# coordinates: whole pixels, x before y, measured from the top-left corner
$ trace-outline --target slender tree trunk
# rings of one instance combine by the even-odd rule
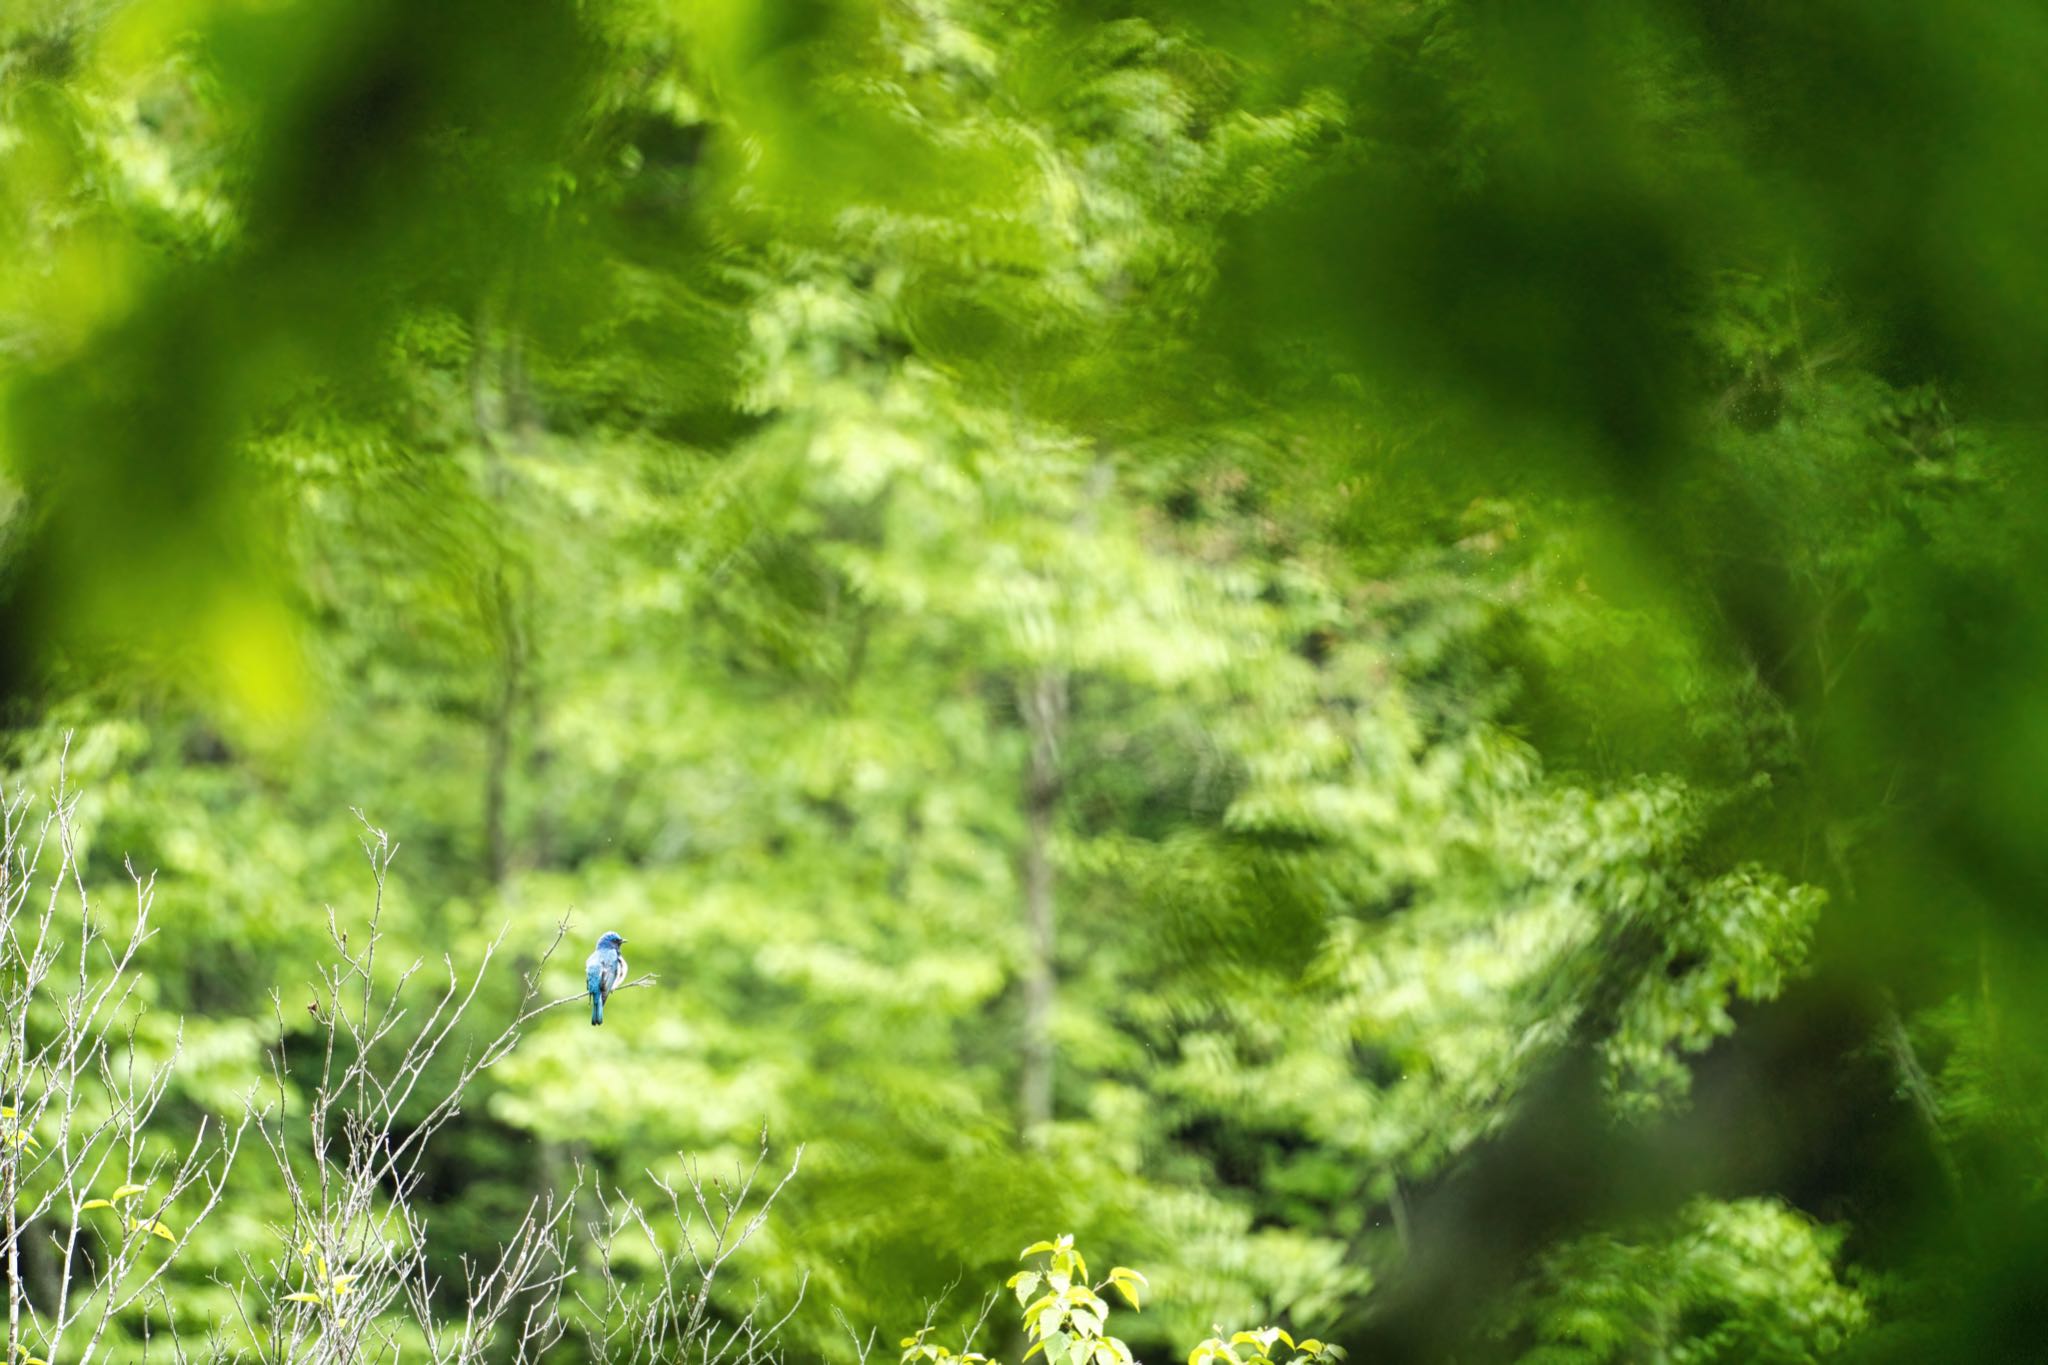
[[[525,656],[517,608],[502,562],[492,574],[492,593],[496,608],[496,627],[499,638],[497,690],[487,725],[483,823],[487,877],[492,887],[502,889],[510,869],[510,853],[506,822],[507,789],[510,777],[514,719],[523,680]]]
[[[1887,990],[1883,1000],[1880,1024],[1881,1042],[1892,1062],[1898,1078],[1900,1093],[1908,1100],[1925,1132],[1929,1147],[1952,1194],[1960,1194],[1962,1187],[1961,1172],[1947,1138],[1933,1084],[1921,1063],[1896,1004]]]
[[[488,293],[476,313],[470,379],[472,420],[485,465],[485,495],[499,522],[488,589],[496,644],[496,686],[487,718],[483,803],[484,872],[492,889],[509,908],[519,895],[510,877],[513,859],[507,812],[510,783],[518,776],[539,794],[547,790],[541,774],[549,759],[543,747],[529,745],[525,764],[515,765],[516,741],[522,719],[530,736],[539,734],[542,703],[532,675],[533,654],[527,629],[533,602],[533,581],[504,527],[511,491],[510,457],[530,451],[541,431],[540,414],[529,390],[521,330],[513,320],[494,326]],[[588,1156],[587,1143],[563,1143],[536,1136],[531,1191],[537,1200],[574,1183],[577,1223],[588,1226],[601,1215],[590,1186],[570,1178]],[[527,865],[544,865],[549,855],[550,814],[544,804],[530,815],[525,842]],[[531,955],[521,954],[517,962],[522,976],[539,965]],[[516,296],[519,271],[515,265],[506,295]]]
[[[492,887],[502,889],[510,870],[510,844],[506,813],[517,707],[525,684],[526,658],[522,606],[513,556],[500,533],[487,588],[497,649],[496,687],[485,723],[486,754],[482,810],[485,876]],[[524,373],[516,342],[516,329],[498,339],[488,296],[478,306],[473,326],[470,383],[471,418],[485,463],[485,497],[502,519],[509,491],[509,475],[500,436],[508,430],[519,435],[527,421],[524,396],[517,391]],[[495,367],[498,381],[494,393],[490,375]]]
[[[1046,665],[1019,681],[1018,702],[1030,746],[1024,792],[1028,828],[1021,869],[1028,957],[1024,980],[1024,1009],[1019,1098],[1020,1129],[1027,1143],[1041,1140],[1053,1116],[1056,1057],[1053,1029],[1057,1003],[1057,956],[1056,883],[1051,846],[1062,783],[1061,752],[1066,733],[1070,699],[1070,678],[1063,668]],[[1084,537],[1093,536],[1096,509],[1113,484],[1113,468],[1107,459],[1099,459],[1089,473],[1074,527]]]
[[[1020,1086],[1020,1127],[1027,1141],[1037,1138],[1052,1118],[1055,1053],[1052,1031],[1057,992],[1055,886],[1051,841],[1060,785],[1059,757],[1068,704],[1068,685],[1065,673],[1048,668],[1020,684],[1020,707],[1029,739],[1029,758],[1025,790],[1027,837],[1021,865],[1028,954],[1024,980],[1024,1016]]]
[[[1407,1204],[1402,1188],[1399,1175],[1397,1171],[1392,1178],[1389,1205],[1398,1245],[1404,1260],[1412,1253],[1411,1229]]]

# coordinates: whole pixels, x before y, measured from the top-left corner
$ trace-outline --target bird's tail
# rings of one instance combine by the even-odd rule
[[[601,993],[592,992],[590,996],[592,1006],[591,1025],[596,1026],[603,1024],[603,998]]]

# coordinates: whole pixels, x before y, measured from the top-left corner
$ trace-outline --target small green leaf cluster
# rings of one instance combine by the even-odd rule
[[[318,1305],[335,1314],[336,1325],[347,1325],[350,1316],[340,1311],[344,1299],[351,1291],[358,1276],[333,1274],[324,1254],[320,1252],[314,1241],[309,1239],[298,1248],[298,1257],[306,1266],[308,1277],[314,1288],[292,1292],[282,1296],[282,1301]]]
[[[11,1148],[34,1152],[40,1145],[30,1128],[22,1123],[15,1107],[9,1106],[0,1109],[0,1142]]]
[[[1187,1365],[1320,1365],[1324,1362],[1341,1361],[1346,1354],[1342,1348],[1314,1338],[1295,1339],[1282,1328],[1269,1326],[1260,1329],[1236,1331],[1226,1339],[1219,1334],[1202,1342],[1190,1354]],[[1278,1345],[1284,1345],[1291,1354],[1277,1359],[1272,1352]]]
[[[903,1348],[899,1360],[905,1365],[913,1361],[927,1361],[934,1365],[983,1365],[989,1358],[978,1352],[954,1353],[945,1346],[924,1340],[931,1329],[927,1326],[911,1336],[903,1338],[899,1345]]]
[[[1125,1266],[1113,1266],[1101,1281],[1092,1283],[1085,1258],[1070,1233],[1056,1239],[1038,1241],[1025,1248],[1019,1259],[1044,1258],[1005,1282],[1019,1302],[1029,1346],[1022,1358],[1027,1362],[1040,1355],[1052,1365],[1137,1365],[1127,1344],[1106,1330],[1111,1309],[1101,1292],[1113,1288],[1136,1312],[1150,1283],[1141,1272]],[[1342,1349],[1309,1337],[1298,1342],[1283,1328],[1268,1326],[1207,1338],[1190,1353],[1187,1365],[1332,1365],[1344,1357]],[[977,1353],[956,1355],[944,1347],[924,1340],[929,1328],[903,1339],[902,1365],[924,1360],[932,1365],[971,1364],[988,1359]],[[1286,1346],[1288,1354],[1276,1358],[1275,1346]]]
[[[1046,1258],[1039,1268],[1019,1272],[1007,1282],[1022,1306],[1026,1332],[1033,1342],[1025,1354],[1026,1361],[1042,1352],[1049,1365],[1132,1365],[1132,1355],[1123,1341],[1104,1332],[1110,1309],[1097,1290],[1113,1286],[1136,1310],[1145,1281],[1140,1273],[1125,1267],[1114,1267],[1100,1284],[1091,1287],[1085,1260],[1069,1233],[1053,1241],[1037,1241],[1020,1253],[1023,1260],[1042,1255]]]
[[[129,1183],[118,1187],[109,1198],[90,1198],[78,1206],[79,1213],[99,1209],[119,1210],[122,1202],[136,1197],[146,1192],[147,1186]],[[125,1225],[130,1232],[144,1233],[163,1240],[175,1242],[178,1235],[161,1220],[124,1214]]]

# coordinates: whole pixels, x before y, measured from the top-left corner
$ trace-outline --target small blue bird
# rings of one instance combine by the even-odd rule
[[[586,960],[586,982],[592,1005],[591,1025],[602,1025],[604,1018],[604,1003],[611,993],[625,980],[627,965],[619,950],[625,939],[616,932],[607,931],[598,939],[596,948]]]

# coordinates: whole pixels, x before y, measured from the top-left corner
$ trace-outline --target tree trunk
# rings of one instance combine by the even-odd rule
[[[496,687],[485,722],[486,755],[482,812],[485,877],[493,888],[503,890],[511,860],[506,811],[512,761],[516,713],[526,680],[526,653],[519,567],[505,540],[506,531],[494,527],[497,540],[487,590],[496,647]],[[494,327],[489,296],[479,303],[473,324],[470,388],[471,417],[485,465],[485,496],[498,518],[504,519],[509,490],[509,474],[499,436],[508,430],[523,436],[530,418],[524,414],[523,366],[519,358],[516,327]],[[498,379],[495,393],[490,379],[494,368]],[[494,332],[503,332],[494,345]]]
[[[1024,979],[1024,1015],[1020,1088],[1020,1128],[1027,1141],[1037,1140],[1052,1117],[1055,1054],[1052,1033],[1057,988],[1055,894],[1051,841],[1060,783],[1059,750],[1067,711],[1068,691],[1065,673],[1048,669],[1020,684],[1019,699],[1030,747],[1025,789],[1027,837],[1021,866],[1028,955]]]

